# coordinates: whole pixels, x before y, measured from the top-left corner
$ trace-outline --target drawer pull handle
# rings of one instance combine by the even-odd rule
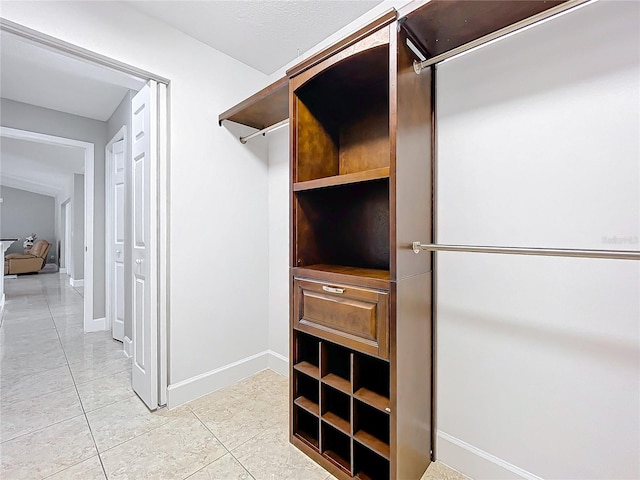
[[[326,285],[322,287],[323,290],[330,293],[335,293],[340,294],[344,293],[344,289],[342,288],[333,287],[327,286]]]

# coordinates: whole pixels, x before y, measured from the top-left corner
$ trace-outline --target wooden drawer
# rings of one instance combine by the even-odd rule
[[[388,292],[342,284],[326,283],[300,279],[294,279],[294,328],[359,351],[387,359],[389,358],[389,297]]]

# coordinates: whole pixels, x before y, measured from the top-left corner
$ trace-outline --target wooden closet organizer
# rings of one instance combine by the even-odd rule
[[[434,0],[413,2],[397,13],[394,9],[348,37],[290,69],[285,77],[221,115],[218,120],[250,118],[254,127],[264,128],[263,116],[273,123],[283,120],[283,85],[288,82],[290,147],[290,439],[293,444],[340,479],[416,480],[421,477],[432,459],[434,432],[434,327],[432,323],[432,255],[414,255],[411,243],[417,239],[433,240],[433,183],[435,147],[435,65],[418,74],[413,63],[455,51],[470,42],[486,41],[502,29],[552,13],[562,1],[505,1]]]

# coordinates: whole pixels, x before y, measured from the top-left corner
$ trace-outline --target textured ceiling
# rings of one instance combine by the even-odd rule
[[[0,35],[0,96],[16,101],[103,121],[107,121],[130,88],[137,90],[145,83],[127,75],[46,49],[3,31]]]
[[[48,195],[55,195],[59,192],[69,183],[71,175],[75,173],[83,173],[84,165],[84,151],[80,148],[50,145],[26,140],[2,137],[0,141],[0,183],[3,185],[27,190]]]
[[[270,74],[377,5],[382,0],[295,0],[217,1],[131,1],[125,2],[142,13],[155,18],[266,74]]]

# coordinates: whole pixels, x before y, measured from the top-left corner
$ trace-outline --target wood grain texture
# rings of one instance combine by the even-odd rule
[[[413,2],[399,12],[401,16],[406,16],[406,25],[415,35],[430,57],[438,55],[488,34],[537,14],[562,3],[567,0],[433,0],[427,3],[419,2]]]
[[[389,167],[376,168],[369,170],[358,171],[354,173],[343,174],[301,182],[297,182],[293,184],[293,191],[299,191],[312,190],[322,188],[344,185],[388,178],[389,176]]]
[[[288,77],[283,77],[223,113],[219,115],[219,125],[222,121],[228,120],[255,128],[260,130],[279,122],[285,119],[289,118],[289,81]]]

